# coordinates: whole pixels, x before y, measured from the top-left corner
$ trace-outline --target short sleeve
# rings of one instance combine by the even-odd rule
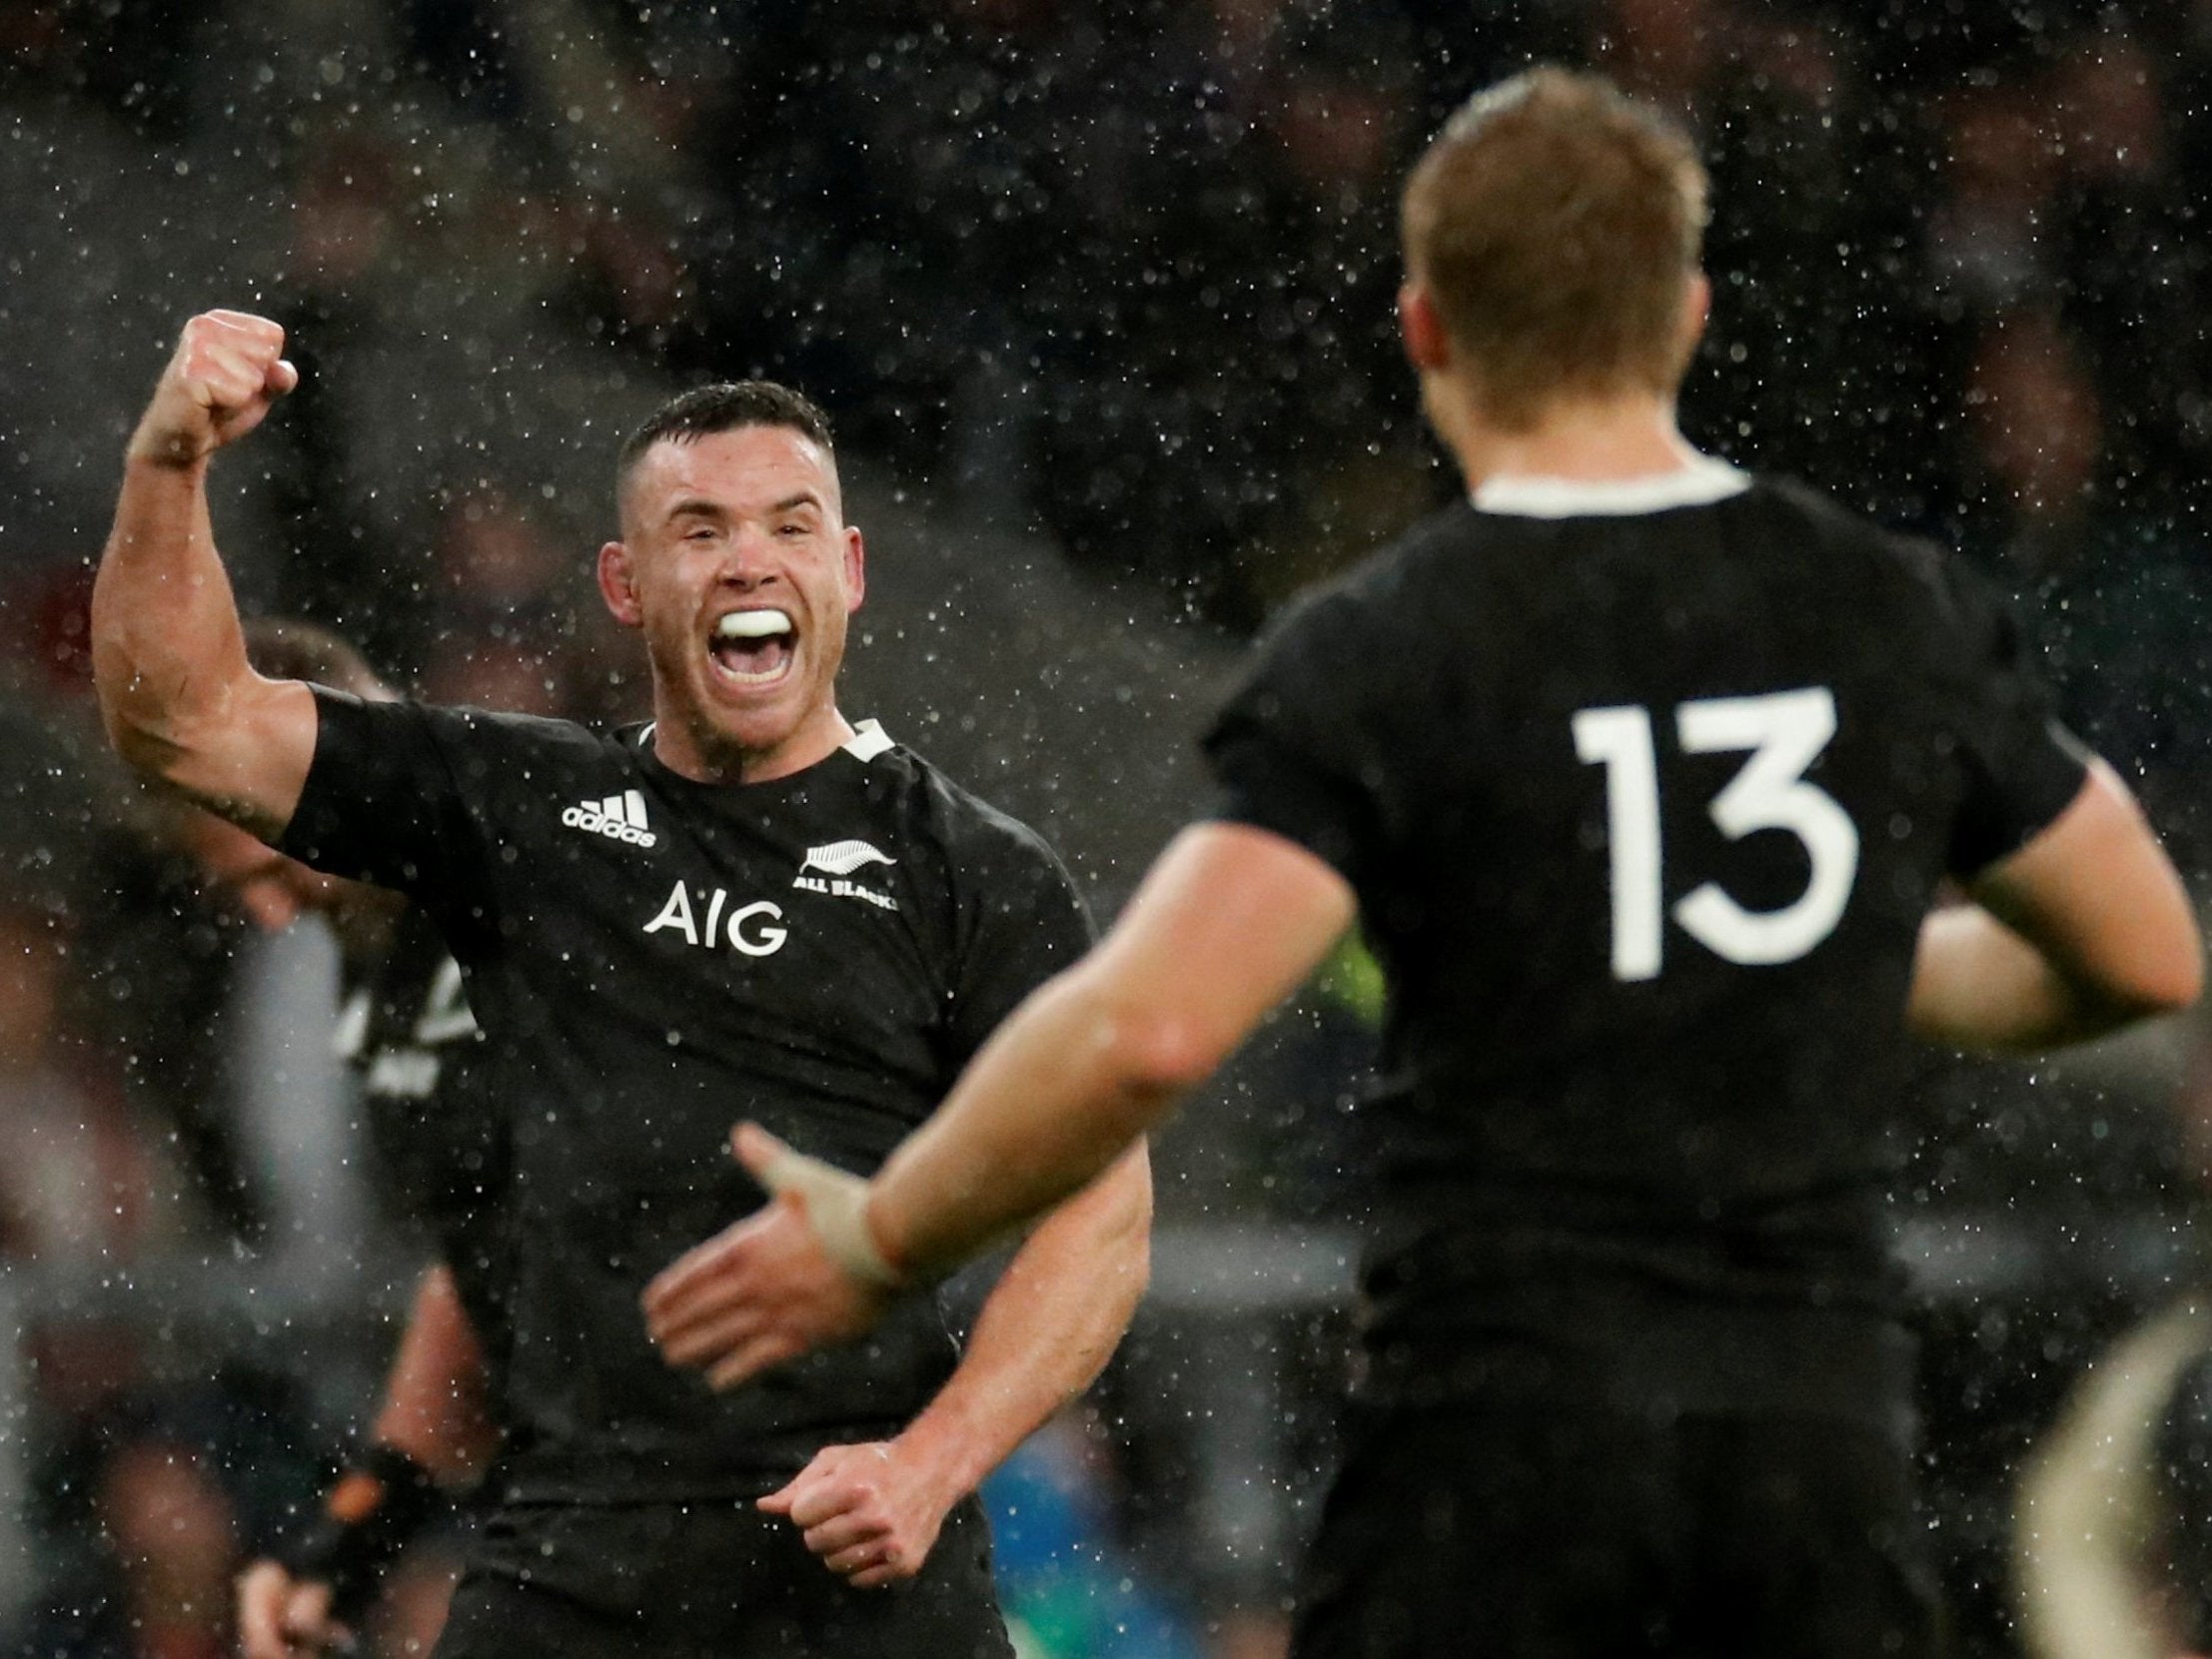
[[[1011,819],[998,819],[991,846],[959,861],[960,920],[950,1025],[950,1064],[960,1067],[1020,1002],[1043,982],[1081,959],[1094,939],[1088,910],[1071,875],[1041,838]]]
[[[1949,847],[1948,867],[1953,876],[1967,877],[2015,853],[2061,815],[2082,789],[2090,756],[2088,750],[2056,721],[2053,699],[2032,662],[2030,646],[2010,606],[1992,588],[1953,562],[1949,574],[1960,633],[1958,661],[1978,670],[1968,685],[1957,735],[1965,784]]]
[[[277,849],[327,874],[366,881],[407,892],[436,912],[442,898],[470,884],[477,854],[452,748],[467,726],[465,715],[406,702],[372,702],[317,685],[318,728],[316,749],[301,797]]]
[[[1359,720],[1343,671],[1354,629],[1349,605],[1307,606],[1265,645],[1203,739],[1204,752],[1217,788],[1210,818],[1254,826],[1293,841],[1333,867],[1357,888],[1378,863],[1383,819],[1371,766],[1363,762]]]

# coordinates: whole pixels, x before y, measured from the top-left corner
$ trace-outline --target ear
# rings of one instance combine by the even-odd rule
[[[1681,359],[1686,363],[1694,353],[1703,334],[1709,317],[1711,291],[1709,279],[1699,270],[1693,273],[1684,293],[1681,316],[1679,320]]]
[[[625,544],[619,541],[607,541],[599,550],[596,565],[596,579],[604,602],[615,620],[625,627],[636,628],[642,625],[642,611],[635,589],[630,557]]]
[[[859,528],[847,525],[845,529],[845,543],[843,569],[846,592],[846,608],[848,614],[860,608],[865,592],[865,563],[863,538]]]
[[[1416,370],[1424,374],[1443,372],[1450,367],[1452,355],[1450,338],[1430,292],[1416,279],[1409,279],[1398,292],[1398,310],[1403,344],[1408,360]]]

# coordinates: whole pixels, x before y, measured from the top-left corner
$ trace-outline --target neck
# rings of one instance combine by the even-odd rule
[[[746,749],[728,734],[709,725],[693,711],[672,707],[668,699],[656,693],[653,745],[656,758],[671,771],[694,782],[714,784],[746,784],[766,782],[789,776],[816,765],[854,737],[854,729],[833,703],[810,715],[785,739],[765,749]]]
[[[1471,492],[1493,477],[1530,476],[1603,483],[1682,470],[1695,464],[1699,457],[1679,433],[1672,399],[1648,392],[1554,403],[1529,428],[1503,429],[1486,420],[1471,398],[1440,376],[1424,391],[1432,421],[1455,456]]]

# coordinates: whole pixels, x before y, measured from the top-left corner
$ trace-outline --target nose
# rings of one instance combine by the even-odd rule
[[[777,581],[771,537],[751,526],[742,526],[728,538],[723,562],[718,581],[743,593]]]

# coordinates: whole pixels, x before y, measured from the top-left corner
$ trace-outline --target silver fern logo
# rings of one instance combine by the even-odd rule
[[[872,864],[893,865],[896,861],[864,840],[850,839],[810,848],[801,866],[801,872],[817,870],[832,876],[847,876]]]
[[[871,865],[894,866],[895,860],[866,841],[850,839],[810,848],[792,884],[795,889],[836,897],[857,899],[880,910],[895,912],[900,908],[894,896],[862,886],[850,877]]]

